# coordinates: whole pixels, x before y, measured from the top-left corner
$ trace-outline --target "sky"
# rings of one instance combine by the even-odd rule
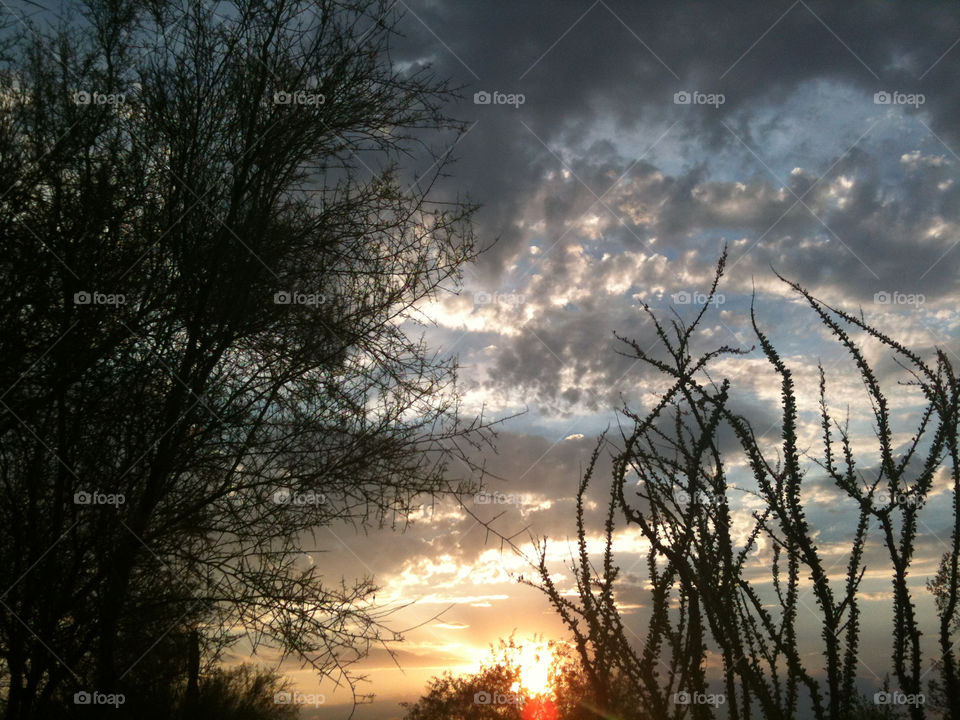
[[[749,307],[755,292],[758,321],[795,373],[801,393],[801,433],[814,455],[817,362],[829,371],[833,407],[850,409],[856,445],[868,473],[875,444],[853,366],[775,272],[801,284],[831,305],[857,312],[927,356],[938,346],[957,361],[960,169],[960,10],[949,4],[777,2],[697,3],[399,0],[394,7],[402,16],[391,54],[399,69],[429,68],[461,90],[449,111],[469,127],[450,152],[457,160],[436,190],[443,197],[468,197],[481,205],[474,227],[487,251],[464,273],[463,286],[422,307],[425,337],[439,352],[460,357],[464,413],[502,419],[496,453],[488,453],[488,494],[467,502],[481,520],[491,520],[531,558],[531,538],[550,537],[549,558],[563,589],[572,583],[566,568],[577,482],[601,431],[618,426],[617,408],[650,409],[664,380],[621,350],[615,331],[656,354],[656,336],[641,307],[693,319],[724,247],[729,249],[727,272],[700,336],[704,346],[752,346]],[[567,637],[543,595],[517,581],[530,567],[461,507],[444,503],[423,507],[404,532],[360,532],[337,526],[320,530],[314,561],[332,578],[372,575],[404,641],[393,646],[399,668],[381,648],[357,665],[370,679],[359,690],[377,696],[356,718],[399,718],[398,701],[417,699],[432,674],[474,670],[497,638]],[[860,683],[875,688],[889,665],[889,584],[883,548],[875,532],[868,542],[864,591],[868,608]],[[734,402],[775,442],[779,387],[758,351],[714,366],[734,386]],[[843,544],[851,523],[835,488],[812,472],[805,487],[812,521],[838,578],[845,568]],[[949,490],[939,483],[924,513],[913,580],[921,613],[931,605],[923,588],[948,538]],[[619,598],[627,622],[643,628],[643,541],[635,528],[620,527],[614,547],[625,576]],[[896,386],[897,368],[883,349],[868,345],[868,354],[890,386],[899,442],[905,441],[918,406],[916,394]],[[301,691],[325,693],[315,717],[342,717],[347,694],[289,667]],[[599,540],[609,464],[603,459],[588,514]],[[737,510],[750,512],[747,495]]]

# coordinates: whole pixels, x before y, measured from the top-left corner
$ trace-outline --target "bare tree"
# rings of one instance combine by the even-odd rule
[[[442,109],[453,92],[425,68],[399,69],[390,58],[390,40],[398,19],[392,3],[377,0],[261,3],[88,1],[59,21],[45,14],[12,37],[0,64],[0,393],[0,564],[2,575],[0,658],[9,677],[4,710],[10,719],[42,716],[77,690],[130,691],[156,644],[201,629],[207,663],[240,634],[289,652],[336,678],[373,643],[394,639],[371,600],[373,579],[343,585],[302,560],[316,529],[344,520],[363,526],[401,523],[416,496],[460,491],[447,468],[463,444],[489,441],[489,423],[459,420],[455,362],[435,355],[410,330],[419,302],[455,285],[462,267],[478,254],[470,227],[471,205],[433,190],[451,157],[443,149],[465,129]],[[408,178],[400,162],[429,168],[425,177]]]

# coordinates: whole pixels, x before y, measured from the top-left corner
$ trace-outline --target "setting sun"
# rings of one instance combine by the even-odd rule
[[[551,691],[549,672],[553,657],[553,653],[546,644],[540,643],[538,644],[528,644],[517,649],[516,662],[520,670],[520,678],[516,689],[525,691],[532,695],[546,694]]]

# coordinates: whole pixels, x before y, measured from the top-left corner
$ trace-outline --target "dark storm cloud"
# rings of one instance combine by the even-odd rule
[[[718,108],[691,108],[675,131],[708,148],[738,144],[719,121],[723,120],[749,144],[760,142],[749,123],[759,105],[779,103],[805,81],[824,80],[847,84],[868,96],[885,88],[924,93],[938,133],[948,142],[959,137],[954,121],[959,95],[951,81],[960,53],[949,53],[936,62],[958,37],[957,14],[940,4],[889,4],[763,3],[732,7],[710,3],[552,3],[548,7],[529,2],[464,5],[455,3],[409,2],[400,7],[409,11],[402,28],[407,36],[397,44],[397,56],[412,59],[430,58],[437,73],[464,85],[466,100],[459,114],[479,121],[456,151],[463,159],[457,171],[470,179],[471,193],[487,207],[482,217],[484,230],[503,239],[487,261],[503,263],[512,255],[521,236],[511,223],[528,194],[535,192],[545,168],[556,165],[539,141],[586,150],[585,145],[602,125],[611,134],[677,115],[672,94],[683,89],[723,93],[727,101]],[[527,100],[518,111],[508,106],[474,106],[471,101],[475,90],[523,92]]]

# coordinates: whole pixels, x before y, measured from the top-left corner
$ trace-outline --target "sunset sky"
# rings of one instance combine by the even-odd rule
[[[530,553],[530,538],[547,536],[559,586],[571,586],[565,570],[577,482],[601,431],[618,426],[617,407],[647,410],[665,385],[646,366],[618,353],[614,330],[656,353],[656,339],[640,305],[690,320],[708,286],[724,244],[731,253],[720,299],[707,317],[703,345],[751,347],[750,295],[756,291],[759,322],[797,375],[806,448],[815,456],[817,362],[835,378],[831,404],[842,413],[848,405],[867,474],[875,441],[852,365],[773,271],[799,282],[834,306],[856,311],[924,354],[937,344],[959,363],[958,322],[960,115],[960,15],[954,6],[914,3],[795,3],[459,2],[444,0],[400,0],[395,8],[404,14],[392,59],[404,71],[424,64],[462,88],[462,101],[449,109],[470,128],[451,152],[457,159],[440,195],[467,195],[482,206],[475,220],[481,243],[493,245],[465,274],[462,290],[422,308],[427,340],[441,353],[459,355],[465,414],[498,418],[522,413],[501,426],[496,454],[488,453],[489,491],[513,502],[470,504],[482,520],[502,513],[495,526]],[[382,588],[375,601],[398,609],[389,624],[405,634],[395,649],[399,670],[382,648],[357,665],[370,677],[358,690],[378,696],[357,718],[398,718],[398,700],[415,700],[432,674],[475,669],[497,638],[566,637],[542,594],[516,581],[530,567],[460,507],[447,503],[424,508],[405,531],[359,533],[347,526],[319,530],[312,558],[330,579],[371,575]],[[876,687],[889,665],[889,581],[880,537],[873,533],[868,544],[862,686]],[[734,384],[736,403],[761,430],[776,423],[779,388],[759,352],[714,366]],[[807,478],[809,518],[840,575],[852,515],[837,502],[840,493],[813,470]],[[924,511],[914,578],[922,617],[931,600],[921,588],[944,549],[951,497],[943,485]],[[635,528],[619,529],[615,545],[623,576],[619,598],[625,616],[644,627],[643,542]],[[889,396],[904,434],[916,418],[916,394],[896,391],[896,367],[881,349],[870,347],[871,356],[894,386]],[[349,695],[290,667],[303,692],[325,692],[327,701],[317,717],[340,717]],[[602,464],[590,509],[598,544],[610,463]],[[429,169],[409,167],[411,182]]]

